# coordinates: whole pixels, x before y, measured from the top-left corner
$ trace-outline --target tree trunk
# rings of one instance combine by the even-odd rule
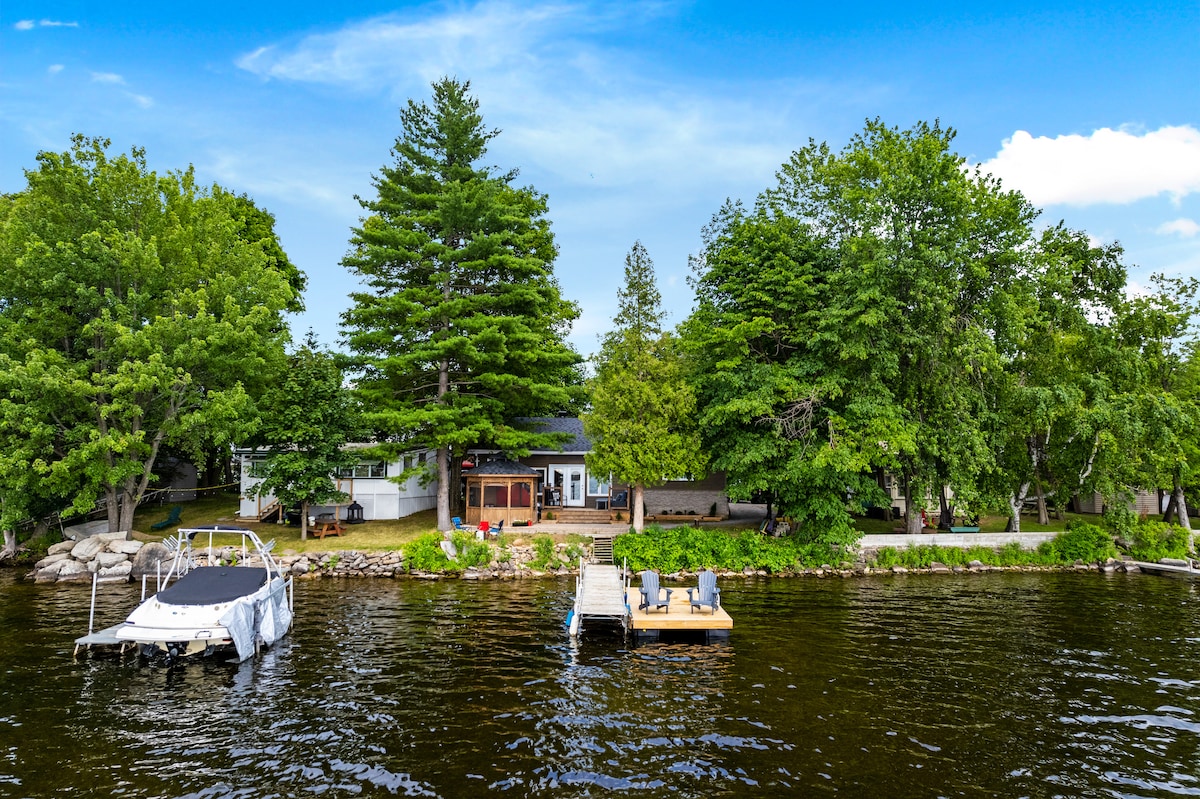
[[[940,488],[939,505],[939,520],[938,529],[948,531],[953,525],[954,511],[954,507],[949,501],[945,484]]]
[[[1046,527],[1049,523],[1049,517],[1047,509],[1046,500],[1043,487],[1039,479],[1036,484],[1037,507],[1038,517],[1038,524]]]
[[[450,506],[450,498],[449,449],[444,446],[437,449],[437,470],[438,474],[437,497],[437,524],[439,530],[444,531],[452,529]]]
[[[1167,524],[1171,523],[1177,509],[1176,504],[1177,497],[1173,489],[1172,491],[1162,517],[1162,521]]]
[[[307,538],[308,524],[308,512],[309,504],[307,500],[301,501],[300,510],[300,526],[301,524],[300,540],[304,542]]]
[[[1190,531],[1191,529],[1182,483],[1178,475],[1175,475],[1173,482],[1172,500],[1175,506],[1175,511],[1178,518],[1178,523],[1185,529]]]
[[[644,529],[644,483],[638,482],[633,487],[633,505],[631,509],[632,523],[633,528],[636,533],[641,533]]]
[[[17,544],[15,531],[7,529],[3,531],[4,546],[0,551],[0,563],[6,559],[14,557],[16,553]]]
[[[904,489],[906,504],[906,532],[911,535],[920,534],[923,528],[922,509],[917,507],[913,500],[913,492],[911,479],[907,474],[904,479]]]
[[[1009,497],[1010,517],[1007,532],[1020,533],[1020,513],[1027,495],[1030,484],[1027,482],[1022,484],[1018,492]]]

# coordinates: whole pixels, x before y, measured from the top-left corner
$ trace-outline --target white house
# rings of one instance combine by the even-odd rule
[[[337,475],[337,486],[350,497],[341,506],[312,506],[310,516],[331,513],[341,520],[346,518],[346,506],[354,502],[361,506],[363,520],[396,519],[436,507],[437,479],[422,486],[419,474],[399,483],[394,479],[406,468],[435,461],[435,454],[430,451],[418,451],[404,455],[402,461],[387,461],[363,458],[356,466],[344,470]],[[241,470],[239,517],[249,519],[261,519],[277,510],[276,499],[271,496],[258,497],[251,494],[250,489],[262,479],[256,469],[267,457],[262,451],[244,450],[237,453],[240,458]]]

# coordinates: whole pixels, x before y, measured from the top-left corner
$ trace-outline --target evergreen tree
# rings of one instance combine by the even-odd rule
[[[401,113],[401,133],[392,150],[395,160],[374,179],[377,197],[359,200],[367,214],[353,233],[343,264],[369,288],[353,294],[354,306],[343,316],[344,330],[358,370],[357,387],[368,427],[377,435],[376,453],[389,458],[417,447],[436,449],[438,526],[449,529],[452,488],[456,498],[461,455],[469,445],[488,444],[515,455],[558,439],[519,428],[512,419],[562,410],[578,397],[579,357],[564,341],[578,308],[562,298],[552,267],[556,252],[544,194],[514,185],[517,171],[500,172],[481,164],[488,143],[499,131],[486,128],[467,83],[445,77],[433,84],[432,104],[410,100]]]
[[[618,291],[618,309],[614,329],[603,337],[602,348],[595,360],[596,375],[591,384],[591,410],[583,416],[584,430],[593,447],[587,458],[588,467],[593,473],[608,474],[634,488],[631,507],[633,528],[640,533],[644,525],[644,487],[658,485],[671,478],[698,475],[707,466],[694,425],[695,396],[685,377],[673,338],[661,328],[664,317],[651,259],[639,240],[625,259],[625,286]]]

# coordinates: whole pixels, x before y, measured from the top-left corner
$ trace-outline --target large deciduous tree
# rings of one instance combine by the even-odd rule
[[[367,213],[354,231],[343,264],[366,284],[343,319],[346,340],[355,356],[357,384],[368,427],[378,435],[378,454],[389,456],[423,446],[436,450],[438,527],[449,529],[452,482],[458,478],[461,453],[472,444],[488,444],[514,454],[554,439],[522,428],[512,420],[564,409],[576,398],[579,357],[564,341],[578,309],[562,297],[551,267],[557,254],[547,215],[546,196],[515,185],[516,171],[500,172],[482,163],[488,143],[499,131],[486,128],[467,83],[445,78],[434,83],[431,103],[411,101],[401,111],[401,132],[392,150],[395,160],[374,179],[376,197],[359,201]]]
[[[698,309],[688,326],[691,350],[700,357],[702,426],[718,467],[729,467],[735,488],[754,486],[768,473],[784,493],[780,507],[840,538],[851,531],[846,498],[874,499],[868,479],[878,469],[898,476],[903,483],[910,531],[918,531],[927,497],[943,497],[945,485],[971,499],[976,476],[991,459],[983,424],[987,413],[986,374],[1000,366],[991,331],[1003,323],[1008,289],[1018,279],[1035,212],[1019,194],[1003,191],[995,179],[966,170],[964,160],[950,149],[954,131],[923,123],[903,132],[874,120],[839,153],[812,142],[781,167],[777,186],[763,194],[752,214],[731,207],[716,216],[697,267]]]
[[[644,526],[644,491],[647,486],[661,485],[665,480],[701,474],[707,465],[696,426],[694,392],[685,377],[674,338],[661,327],[664,317],[652,262],[642,243],[636,242],[625,259],[625,284],[618,292],[618,310],[612,330],[604,336],[601,350],[594,360],[596,374],[590,385],[591,409],[582,416],[584,431],[593,446],[586,459],[592,473],[609,474],[632,487],[631,512],[633,528],[640,533]]]
[[[278,367],[287,333],[280,313],[295,301],[296,291],[280,268],[278,246],[266,217],[258,217],[256,234],[246,235],[248,199],[197,186],[192,169],[160,176],[147,168],[143,151],[110,158],[106,140],[77,137],[68,153],[39,153],[37,169],[26,171],[27,187],[6,201],[0,226],[0,417],[4,451],[28,451],[37,485],[77,511],[91,511],[98,496],[106,499],[110,529],[130,530],[135,508],[151,483],[154,464],[165,445],[200,456],[206,446],[226,446],[246,433],[254,418],[251,392]],[[0,466],[6,523],[13,521],[8,508],[29,480]]]

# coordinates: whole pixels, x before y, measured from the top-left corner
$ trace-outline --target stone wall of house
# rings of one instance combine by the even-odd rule
[[[682,513],[690,515],[711,515],[714,504],[717,516],[726,517],[730,514],[723,479],[717,487],[694,482],[678,482],[645,489],[644,500],[646,514],[655,516]]]

